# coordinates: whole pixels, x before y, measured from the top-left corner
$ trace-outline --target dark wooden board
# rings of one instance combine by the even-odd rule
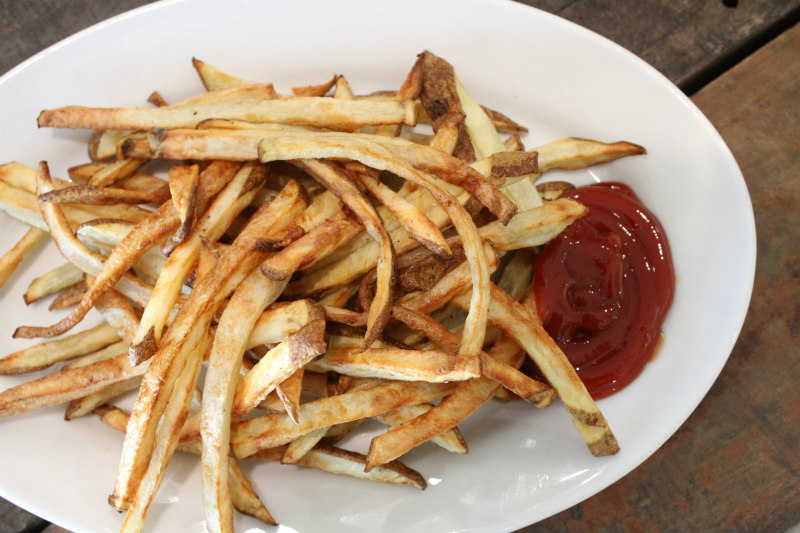
[[[727,7],[722,0],[640,0],[520,0],[524,3],[549,11],[599,33],[638,55],[690,94],[784,28],[796,21],[800,15],[800,0],[745,0],[738,2],[736,7]]]
[[[800,521],[800,398],[797,377],[800,373],[800,136],[800,26],[795,26],[692,97],[724,137],[743,171],[752,199],[756,221],[758,254],[755,284],[750,309],[739,339],[722,374],[691,418],[658,452],[635,471],[596,496],[564,512],[520,531],[526,533],[554,531],[724,531],[771,532],[786,531]]]

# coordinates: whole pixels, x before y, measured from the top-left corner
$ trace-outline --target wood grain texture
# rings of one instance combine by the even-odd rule
[[[69,36],[96,23],[129,10],[151,2],[143,0],[71,0],[67,2],[60,0],[34,0],[30,1],[8,0],[0,0],[0,19],[3,23],[0,33],[0,74],[4,73],[27,58]]]
[[[721,0],[640,0],[521,0],[523,3],[549,11],[603,35],[637,55],[653,66],[677,85],[691,94],[709,74],[719,73],[758,44],[764,36],[800,16],[800,0],[749,0],[739,2],[736,8],[726,7]]]
[[[0,498],[0,533],[18,533],[26,531],[37,531],[46,526],[48,522],[18,507],[4,499]]]
[[[797,381],[800,369],[800,213],[800,76],[800,26],[795,26],[692,97],[724,137],[743,171],[753,202],[757,231],[758,258],[753,298],[742,332],[723,373],[690,419],[664,446],[638,469],[596,496],[564,512],[520,531],[526,533],[553,531],[727,531],[770,532],[785,531],[800,521],[800,406]]]

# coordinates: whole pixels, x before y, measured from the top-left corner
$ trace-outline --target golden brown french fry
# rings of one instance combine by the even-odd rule
[[[23,297],[26,304],[30,304],[46,296],[79,282],[83,279],[84,274],[81,270],[70,263],[65,263],[34,279],[29,285]]]
[[[398,426],[421,415],[435,406],[432,404],[418,404],[420,405],[409,406],[390,411],[374,417],[377,420],[393,428]],[[431,441],[446,450],[455,453],[468,453],[468,446],[458,427],[453,427],[431,438]]]
[[[291,88],[292,94],[296,96],[312,96],[321,97],[327,94],[329,90],[333,87],[338,77],[335,74],[331,79],[324,83],[315,85],[296,87]]]
[[[123,353],[127,348],[128,344],[124,340],[120,340],[91,353],[79,357],[71,361],[63,366],[63,369],[80,368],[78,367],[84,366],[113,357]]]
[[[41,213],[47,224],[51,235],[59,250],[66,259],[88,274],[97,275],[102,271],[105,259],[104,257],[86,248],[75,236],[63,212],[59,206],[50,202],[46,202],[41,205]],[[149,299],[152,289],[137,278],[129,274],[125,274],[118,280],[117,289],[139,305],[144,305]],[[37,173],[40,193],[49,192],[53,188],[47,164],[43,161],[39,166]],[[57,335],[56,330],[45,328],[33,328],[32,333]],[[20,335],[24,334],[24,329]]]
[[[178,215],[180,222],[179,229],[173,237],[165,252],[167,254],[185,239],[191,230],[197,214],[198,188],[200,175],[199,165],[189,165],[191,166],[176,165],[170,168],[168,182],[170,193],[175,211]]]
[[[627,156],[646,154],[646,150],[642,147],[628,142],[623,141],[612,143],[605,143],[600,141],[570,137],[532,149],[538,153],[540,172],[545,172],[556,168],[568,170],[580,169],[612,161]]]
[[[82,280],[77,283],[60,291],[48,307],[48,310],[66,309],[78,305],[87,291],[87,285],[85,280]]]
[[[378,378],[411,381],[423,381],[433,383],[460,381],[478,377],[481,371],[478,359],[473,357],[463,357],[438,351],[405,350],[397,348],[372,348],[363,350],[356,348],[331,348],[320,358],[309,363],[308,367],[315,371],[335,371],[341,374],[357,377],[374,377]]]
[[[94,162],[100,162],[104,167],[107,163],[105,160],[116,155],[117,147],[117,143],[128,136],[133,132],[118,130],[96,130],[92,135],[89,142],[88,151],[89,158]],[[87,180],[89,176],[84,176],[83,180]]]
[[[228,478],[231,489],[231,498],[233,506],[240,512],[253,517],[266,524],[277,526],[278,522],[273,517],[263,502],[258,496],[244,472],[235,458],[229,456],[228,463],[229,473]]]
[[[107,165],[100,169],[87,180],[87,186],[104,187],[112,184],[123,178],[128,177],[135,173],[143,163],[143,160],[131,159],[121,159]]]
[[[196,58],[192,58],[192,63],[207,91],[212,91],[237,87],[248,85],[248,83],[241,79],[223,72],[215,67]]]
[[[229,486],[223,466],[229,454],[230,429],[231,421],[239,418],[265,398],[274,387],[300,368],[309,359],[324,351],[324,321],[320,319],[323,312],[309,304],[305,309],[309,321],[264,355],[236,385],[235,379],[240,369],[243,354],[248,338],[252,339],[256,318],[265,316],[264,309],[275,301],[285,287],[286,282],[269,280],[256,270],[246,278],[233,294],[220,319],[209,360],[204,389],[201,436],[203,441],[202,456],[203,488],[207,526],[211,531],[227,531],[233,528]],[[278,232],[292,221],[288,218],[273,231]],[[284,189],[294,186],[300,188],[295,182],[289,182]],[[270,313],[276,314],[277,306]]]
[[[323,426],[298,437],[288,444],[280,460],[282,464],[295,464],[325,437],[330,428],[329,426]]]
[[[130,345],[134,338],[139,324],[139,316],[137,312],[126,298],[113,289],[106,292],[96,301],[95,308],[103,317],[107,323],[113,327],[121,338]],[[87,282],[90,282],[91,277],[87,275]]]
[[[510,299],[503,291],[493,285],[490,309],[490,322],[509,336],[523,348],[558,394],[577,429],[583,437],[592,454],[598,456],[615,454],[619,448],[617,441],[610,429],[607,422],[566,357],[557,345],[523,305]],[[453,299],[453,303],[463,308],[468,304],[466,297],[461,295]]]
[[[271,279],[289,279],[296,270],[306,268],[327,255],[349,239],[360,233],[363,228],[352,216],[344,212],[340,212],[312,229],[289,245],[265,260],[261,267],[261,272]]]
[[[551,386],[533,379],[517,370],[523,360],[504,353],[502,361],[484,352],[480,353],[481,375],[505,387],[518,396],[534,404],[540,408],[549,406],[555,400],[555,392]],[[441,324],[434,319],[428,316],[396,304],[392,311],[393,317],[403,322],[413,329],[423,332],[429,340],[445,351],[452,354],[457,353],[458,345],[458,337],[449,331]],[[506,348],[502,342],[499,346]]]
[[[41,196],[38,201],[50,201],[63,204],[70,204],[111,205],[125,203],[129,204],[152,203],[160,204],[169,199],[169,191],[161,189],[154,190],[150,192],[137,191],[111,187],[100,187],[93,185],[77,185],[54,190]]]
[[[7,252],[0,258],[0,286],[1,288],[14,272],[18,266],[22,261],[39,243],[43,242],[48,233],[42,230],[34,227],[29,229],[21,239]]]
[[[366,473],[364,468],[367,458],[362,454],[327,445],[319,444],[298,460],[297,464],[304,466],[317,468],[325,471],[363,479],[411,486],[424,490],[427,484],[422,476],[417,472],[398,461],[387,463]]]
[[[274,447],[290,442],[299,436],[321,427],[373,416],[407,405],[429,402],[448,394],[455,388],[454,384],[432,384],[420,382],[389,382],[373,387],[315,400],[301,405],[298,417],[300,423],[296,424],[285,414],[272,414],[248,419],[239,424],[232,433],[231,444],[234,455],[240,458],[252,455],[261,449]]]
[[[245,345],[245,349],[251,349],[257,346],[278,344],[290,333],[298,330],[307,323],[323,317],[317,304],[312,300],[296,300],[289,302],[277,302],[271,305],[258,317],[253,326]]]
[[[0,417],[16,415],[44,407],[61,404],[100,390],[113,383],[141,374],[147,366],[131,369],[126,353],[121,355],[76,368],[60,370],[8,389],[0,393]]]
[[[304,367],[300,367],[295,371],[275,388],[275,392],[280,399],[287,413],[297,424],[298,420],[298,411],[301,399],[304,371]]]
[[[78,398],[74,399],[68,403],[64,416],[65,420],[70,420],[90,414],[103,405],[113,401],[130,392],[138,390],[141,383],[141,376],[137,376],[113,383],[97,391]],[[126,348],[119,353],[125,353],[128,349]]]
[[[366,169],[356,173],[356,177],[368,191],[372,194],[392,212],[396,215],[408,232],[412,234],[417,241],[436,255],[445,256],[450,254],[449,246],[438,227],[419,209],[401,196],[397,194]]]
[[[247,414],[277,386],[313,358],[325,352],[326,345],[324,338],[325,321],[317,318],[305,325],[296,332],[288,335],[286,339],[273,348],[240,380],[235,388],[231,416],[232,420],[239,420]]]
[[[80,106],[68,106],[41,112],[38,119],[39,127],[83,129],[118,129],[147,130],[153,128],[193,128],[201,121],[213,118],[241,119],[258,122],[274,122],[294,125],[313,126],[350,131],[369,125],[382,124],[397,124],[416,125],[413,102],[355,100],[351,101],[320,97],[297,96],[279,99],[266,99],[259,93],[255,97],[244,94],[242,98],[215,101],[210,98],[191,104],[183,103],[159,108],[95,108]],[[241,88],[223,90],[237,90]]]
[[[6,356],[0,360],[0,374],[19,374],[44,369],[57,362],[66,360],[95,351],[118,341],[119,337],[116,329],[105,322],[99,325],[78,333],[62,338],[44,342],[21,350]]]

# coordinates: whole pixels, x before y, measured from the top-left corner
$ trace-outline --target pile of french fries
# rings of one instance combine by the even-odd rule
[[[593,455],[615,454],[619,446],[608,424],[561,351],[540,325],[530,290],[532,254],[587,210],[563,195],[572,185],[562,182],[535,183],[548,169],[578,169],[645,152],[637,144],[568,138],[526,151],[520,139],[526,128],[473,100],[447,61],[427,51],[420,54],[398,90],[361,95],[354,92],[343,75],[281,95],[268,83],[249,83],[195,59],[194,65],[207,91],[171,106],[156,92],[142,108],[94,108],[73,106],[41,111],[39,127],[92,129],[88,163],[69,169],[69,181],[52,177],[45,161],[35,169],[14,162],[0,166],[0,208],[32,228],[1,261],[0,280],[5,281],[24,257],[49,235],[66,262],[31,282],[24,299],[28,305],[56,293],[51,307],[70,311],[53,325],[20,325],[14,337],[48,339],[0,359],[0,374],[32,372],[58,365],[55,371],[0,393],[0,418],[65,403],[67,420],[93,413],[126,435],[110,505],[126,513],[121,531],[140,531],[175,449],[200,455],[206,527],[211,531],[233,531],[233,508],[271,524],[277,524],[238,464],[242,460],[273,460],[365,479],[425,488],[424,477],[397,459],[428,440],[455,454],[468,451],[457,425],[491,399],[521,398],[543,409],[558,399]],[[342,448],[341,440],[369,418],[388,426],[363,453]],[[93,308],[104,318],[100,325],[71,334]],[[518,369],[528,357],[545,379],[539,382]],[[136,391],[131,412],[119,408],[119,399]],[[155,161],[170,167],[161,178],[146,169]]]

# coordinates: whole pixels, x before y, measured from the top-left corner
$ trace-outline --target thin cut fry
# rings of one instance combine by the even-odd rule
[[[22,260],[41,242],[46,238],[47,233],[35,227],[29,229],[21,239],[7,252],[0,258],[0,286],[1,288],[14,272]]]
[[[619,449],[618,444],[605,419],[566,357],[545,331],[539,322],[534,319],[523,305],[512,300],[496,286],[492,286],[492,298],[490,306],[490,322],[514,339],[528,354],[555,390],[565,406],[576,428],[582,435],[593,455],[602,456],[616,453]],[[453,303],[463,308],[469,304],[465,296],[460,296],[453,299]]]
[[[75,284],[84,279],[84,272],[70,263],[66,263],[51,270],[32,281],[23,297],[26,304],[30,304],[48,295]]]
[[[195,105],[180,104],[155,108],[95,108],[79,106],[69,106],[40,112],[38,120],[39,127],[47,127],[81,129],[118,129],[147,130],[153,128],[192,128],[204,120],[214,118],[241,119],[256,122],[272,122],[296,125],[313,126],[350,131],[369,125],[382,124],[397,124],[416,125],[413,102],[349,100],[341,100],[329,98],[296,96],[282,99],[247,98],[241,101],[200,102]]]
[[[45,342],[23,349],[0,359],[0,374],[14,374],[37,371],[46,368],[55,363],[89,353],[118,341],[119,337],[116,330],[106,322],[78,333],[63,338]]]
[[[431,384],[419,382],[388,382],[370,388],[316,400],[301,404],[298,417],[300,424],[295,424],[287,415],[273,414],[247,419],[236,427],[231,438],[232,451],[237,458],[247,457],[264,448],[270,448],[285,444],[302,435],[317,428],[377,415],[404,406],[428,402],[450,393],[455,388],[455,384]]]

